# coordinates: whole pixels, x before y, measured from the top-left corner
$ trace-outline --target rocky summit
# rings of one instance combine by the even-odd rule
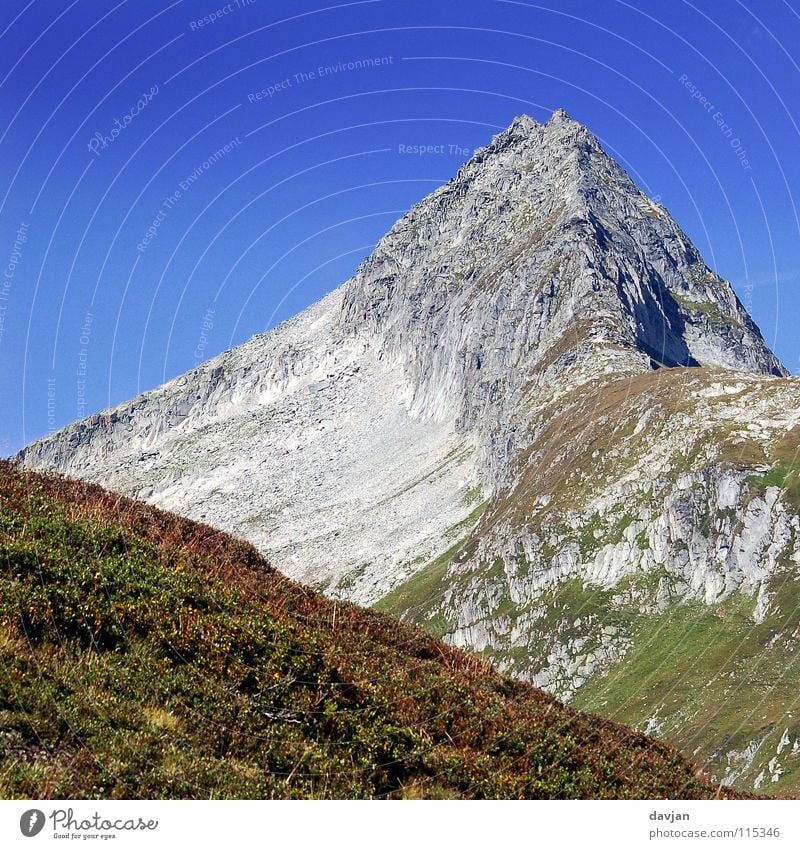
[[[503,670],[584,706],[657,734],[685,749],[721,781],[761,792],[800,793],[800,721],[796,720],[794,651],[800,634],[800,382],[788,376],[727,282],[714,273],[667,211],[644,194],[587,129],[559,110],[544,125],[522,115],[395,224],[348,282],[296,317],[133,401],[70,426],[27,447],[19,457],[25,465],[87,479],[234,533],[256,545],[282,571],[333,596],[369,604],[421,625],[452,644],[484,652]]]

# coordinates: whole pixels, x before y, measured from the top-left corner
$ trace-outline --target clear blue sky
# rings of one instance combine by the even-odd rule
[[[345,280],[402,211],[454,174],[464,158],[523,111],[542,121],[558,106],[588,126],[642,187],[665,204],[718,272],[732,281],[770,343],[792,372],[800,371],[800,2],[796,0],[628,0],[518,2],[382,0],[342,3],[331,0],[177,0],[4,0],[0,14],[0,431],[0,454],[8,454],[35,437],[157,385],[290,316]],[[438,151],[421,157],[402,152],[409,145],[436,145]]]

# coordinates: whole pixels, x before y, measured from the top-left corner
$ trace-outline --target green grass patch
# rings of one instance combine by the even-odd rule
[[[800,461],[791,462],[778,460],[768,472],[762,475],[752,475],[747,478],[752,490],[762,496],[769,487],[778,487],[786,499],[796,510],[800,510]]]
[[[377,611],[406,619],[412,622],[425,622],[427,630],[435,636],[442,636],[450,630],[452,623],[442,616],[431,619],[427,616],[435,602],[439,601],[446,586],[445,579],[449,567],[461,547],[463,540],[459,540],[434,560],[372,606]]]
[[[605,715],[641,728],[655,715],[661,727],[660,737],[692,753],[721,781],[728,763],[726,753],[733,750],[743,751],[752,741],[769,740],[739,780],[741,789],[752,789],[755,778],[776,753],[776,747],[785,727],[795,739],[800,733],[800,716],[796,720],[796,661],[785,641],[797,626],[800,585],[786,574],[773,580],[773,604],[777,611],[759,625],[752,620],[755,598],[739,593],[712,607],[697,602],[673,607],[661,615],[641,617],[632,631],[633,646],[623,660],[605,676],[589,682],[578,693],[573,704],[585,710],[602,710]],[[780,760],[785,773],[778,784],[767,779],[760,791],[796,795],[800,790],[800,760],[785,751]]]

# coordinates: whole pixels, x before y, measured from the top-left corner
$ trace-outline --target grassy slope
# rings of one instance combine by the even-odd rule
[[[739,787],[753,787],[758,777],[760,792],[800,795],[800,750],[780,743],[785,732],[793,742],[800,734],[800,703],[797,690],[798,666],[797,647],[799,632],[797,612],[800,587],[796,574],[777,574],[770,586],[774,610],[760,625],[752,622],[752,599],[739,594],[711,607],[698,603],[670,607],[664,614],[638,617],[632,621],[633,649],[606,676],[598,677],[579,689],[573,703],[582,709],[597,710],[614,719],[645,728],[652,718],[660,736],[690,753],[721,781],[729,768]],[[771,781],[776,768],[780,770],[780,783]],[[754,750],[746,751],[755,742]]]
[[[17,471],[0,464],[0,797],[709,797],[718,793],[675,750],[626,728],[568,708],[531,687],[502,678],[483,659],[449,648],[418,630],[356,607],[332,602],[279,576],[250,546],[203,526],[79,483]]]

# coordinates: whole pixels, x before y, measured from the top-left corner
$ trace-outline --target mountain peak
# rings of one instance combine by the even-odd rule
[[[559,107],[552,113],[550,117],[545,123],[541,123],[527,113],[523,113],[515,117],[505,132],[524,133],[530,133],[536,130],[548,127],[552,127],[562,125],[569,125],[586,129],[584,125],[572,118],[565,109]]]
[[[532,117],[524,113],[514,118],[514,119],[505,132],[528,133],[542,126]]]
[[[564,109],[559,107],[552,114],[550,118],[547,122],[547,125],[570,123],[575,124],[579,123],[570,117],[568,113]]]
[[[573,340],[570,351],[590,339],[593,359],[606,347],[624,350],[631,361],[651,365],[709,365],[775,374],[785,374],[728,284],[708,269],[699,253],[664,208],[652,201],[605,151],[588,129],[558,108],[545,125],[524,114],[473,156],[450,182],[419,203],[394,226],[345,289],[342,327],[345,332],[366,330],[379,347],[396,352],[412,338],[420,340],[412,362],[420,367],[422,350],[441,356],[444,316],[452,317],[454,338],[462,335],[472,313],[496,317],[492,329],[481,319],[481,330],[470,334],[473,349],[497,349],[496,338],[510,304],[517,303],[522,313],[537,309],[535,332],[526,317],[521,327],[502,329],[518,358],[523,351],[531,374],[539,370],[535,363],[566,344],[565,334]],[[498,380],[509,381],[508,361],[497,362]],[[484,372],[493,356],[478,355]]]
[[[551,138],[557,137],[562,140],[566,135],[572,135],[576,140],[593,139],[592,135],[586,127],[573,119],[562,109],[556,109],[546,123],[541,123],[529,115],[524,113],[514,118],[507,128],[495,136],[489,146],[480,150],[474,159],[481,164],[487,161],[487,153],[503,152],[510,147],[526,152],[526,157],[543,145],[547,145]]]
[[[337,541],[337,580],[355,565],[371,562],[375,571],[358,578],[363,601],[381,585],[380,564],[387,552],[401,559],[413,538],[422,546],[465,518],[463,501],[449,499],[463,481],[476,480],[493,492],[508,483],[513,461],[535,437],[529,426],[531,411],[589,383],[645,374],[661,366],[711,366],[759,374],[785,373],[728,284],[708,269],[695,247],[663,208],[652,202],[576,121],[558,114],[545,126],[524,115],[461,168],[455,177],[412,208],[391,229],[347,283],[294,319],[117,410],[78,424],[25,450],[24,461],[107,480],[201,519],[212,517],[279,555],[282,567],[309,581],[326,551],[308,538],[307,512],[319,508],[325,523],[353,521]],[[328,468],[327,481],[350,481],[338,491],[321,488],[298,500],[294,460],[302,454],[306,469]],[[421,528],[413,485],[433,475],[444,507]],[[464,441],[476,456],[471,472],[452,466],[440,474],[437,461]],[[387,500],[372,465],[380,455],[399,496]],[[251,489],[254,479],[270,482],[244,505],[235,504],[228,494]],[[353,500],[388,511],[363,527]]]

